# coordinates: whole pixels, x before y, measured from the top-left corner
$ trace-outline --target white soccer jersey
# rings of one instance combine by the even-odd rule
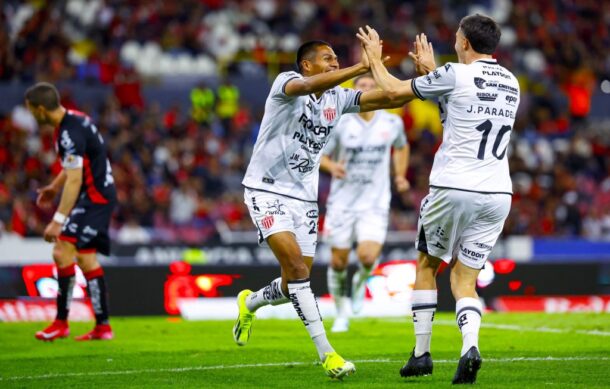
[[[272,192],[307,201],[317,201],[319,168],[322,151],[330,134],[337,130],[337,124],[342,114],[359,112],[360,91],[335,87],[328,90],[318,99],[314,95],[289,97],[285,93],[285,86],[288,81],[303,76],[296,72],[286,72],[279,74],[272,86],[265,105],[265,111],[258,136],[249,165],[242,183],[246,187]]]
[[[371,121],[367,122],[356,114],[342,116],[338,126],[339,130],[332,134],[324,152],[328,156],[332,155],[333,159],[345,162],[346,176],[341,179],[332,178],[331,188],[328,200],[328,207],[359,211],[374,208],[388,209],[390,205],[391,194],[390,185],[390,155],[392,146],[399,148],[406,146],[406,138],[402,120],[399,116],[382,111],[376,111]]]
[[[430,176],[430,186],[450,188],[489,193],[505,193],[512,194],[512,186],[508,164],[507,149],[520,98],[518,81],[512,73],[498,64],[495,59],[474,61],[470,64],[449,63],[424,76],[412,80],[412,90],[421,99],[438,97],[443,127],[443,141],[435,156],[433,167]]]

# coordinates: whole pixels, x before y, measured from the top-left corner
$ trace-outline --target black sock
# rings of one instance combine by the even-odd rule
[[[75,279],[75,270],[74,265],[70,265],[64,268],[58,268],[58,292],[56,300],[57,309],[56,320],[66,321],[68,317],[72,296]]]
[[[103,269],[100,267],[92,271],[85,273],[85,277],[87,280],[87,289],[90,297],[96,320],[96,325],[108,324],[109,320],[109,315],[107,299],[107,295]]]

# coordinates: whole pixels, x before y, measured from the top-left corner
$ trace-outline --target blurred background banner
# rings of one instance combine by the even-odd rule
[[[461,17],[478,11],[493,16],[502,27],[502,37],[495,58],[518,77],[522,94],[509,150],[514,193],[511,211],[501,238],[479,282],[480,292],[489,309],[607,311],[610,288],[610,32],[607,2],[523,1],[376,1],[364,2],[187,0],[178,2],[129,2],[110,0],[68,0],[55,2],[6,0],[0,3],[0,311],[0,321],[46,317],[55,288],[50,246],[40,238],[54,211],[36,208],[36,189],[48,184],[60,170],[53,145],[52,128],[39,128],[23,104],[24,89],[40,80],[58,85],[64,106],[90,114],[106,140],[120,202],[111,223],[112,255],[102,259],[110,284],[112,312],[119,315],[180,314],[193,318],[233,314],[233,304],[200,300],[233,297],[241,288],[261,286],[279,271],[271,252],[256,245],[256,233],[244,203],[241,182],[257,136],[269,86],[279,72],[294,69],[295,52],[301,43],[313,39],[329,40],[344,67],[359,61],[360,47],[354,36],[357,27],[368,24],[380,31],[392,74],[405,80],[415,75],[409,56],[415,34],[423,31],[434,44],[438,64],[456,60],[452,44]],[[429,101],[414,101],[399,110],[411,148],[408,176],[412,188],[404,194],[393,193],[388,237],[378,269],[368,283],[368,304],[384,302],[389,310],[403,315],[408,301],[417,253],[413,246],[420,202],[428,191],[428,176],[443,135],[436,104]],[[328,246],[320,243],[311,283],[318,294],[325,295]],[[320,227],[322,231],[330,179],[322,173],[320,181]],[[89,317],[86,292],[81,290],[79,318]],[[447,293],[439,293],[440,309],[453,309]],[[442,273],[439,286],[448,290],[447,273]],[[386,310],[370,310],[371,315],[386,315]]]

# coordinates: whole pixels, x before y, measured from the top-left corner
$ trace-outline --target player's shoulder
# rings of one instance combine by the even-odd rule
[[[67,110],[60,126],[60,130],[65,130],[69,131],[80,130],[90,125],[91,124],[91,120],[89,116],[82,112],[73,110]]]
[[[281,81],[285,82],[291,79],[296,78],[303,78],[303,76],[299,73],[295,71],[285,71],[287,72],[282,72],[278,74],[275,80],[276,81]]]

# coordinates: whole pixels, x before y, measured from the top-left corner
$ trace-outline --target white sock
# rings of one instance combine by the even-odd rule
[[[254,312],[262,306],[271,305],[275,306],[289,302],[291,300],[283,293],[281,285],[282,280],[280,276],[274,280],[268,285],[257,291],[250,294],[246,299],[246,307],[252,312]]]
[[[310,283],[309,278],[301,280],[288,281],[289,297],[298,315],[304,324],[317,349],[320,358],[323,362],[325,358],[325,353],[334,351],[327,339],[322,320],[315,297],[310,287]]]
[[[367,281],[367,280],[375,266],[375,264],[367,268],[361,264],[360,263],[358,270],[354,275],[352,279],[352,291],[354,291]]]
[[[336,270],[329,266],[327,273],[327,283],[329,291],[334,300],[337,312],[337,316],[341,316],[345,311],[347,290],[346,283],[347,269],[340,270]]]
[[[461,352],[462,357],[472,346],[478,348],[478,338],[482,314],[482,303],[476,298],[465,297],[456,302],[456,322],[462,334],[463,344]]]
[[[418,357],[427,352],[430,352],[430,347],[432,328],[432,324],[437,306],[437,290],[414,290],[412,296],[412,310],[416,343],[414,352],[414,356]]]

